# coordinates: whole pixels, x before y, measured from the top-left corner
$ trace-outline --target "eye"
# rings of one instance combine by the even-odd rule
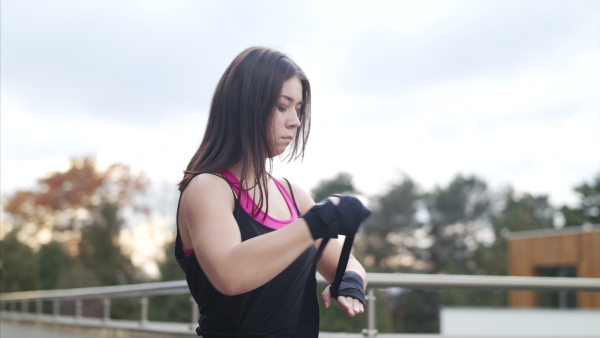
[[[281,112],[285,112],[287,109],[287,108],[282,106],[278,106],[278,110]]]

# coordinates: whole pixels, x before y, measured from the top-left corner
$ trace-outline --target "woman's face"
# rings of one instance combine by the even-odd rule
[[[302,97],[303,90],[301,82],[298,77],[294,76],[283,83],[282,89],[273,113],[273,118],[271,119],[270,134],[274,152],[274,156],[281,155],[294,138],[296,130],[300,125],[298,115],[303,104]]]

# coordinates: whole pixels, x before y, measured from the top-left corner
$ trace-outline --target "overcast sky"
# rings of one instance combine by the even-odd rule
[[[65,169],[69,157],[96,154],[101,163],[123,162],[149,175],[156,183],[176,184],[202,136],[213,90],[224,69],[239,52],[252,45],[275,47],[290,55],[307,72],[313,91],[313,127],[304,163],[275,163],[275,175],[285,176],[309,190],[322,180],[344,170],[353,174],[357,188],[370,196],[377,194],[406,174],[426,189],[449,182],[457,173],[478,175],[496,188],[511,184],[519,191],[549,194],[554,205],[576,202],[572,188],[600,173],[600,1],[250,1],[1,1],[1,192],[4,197],[19,188],[32,187],[47,171]]]

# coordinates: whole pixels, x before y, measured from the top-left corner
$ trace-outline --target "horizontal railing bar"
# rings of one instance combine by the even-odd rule
[[[384,273],[368,273],[368,288],[383,288],[396,287],[416,289],[447,289],[530,290],[559,291],[563,290],[574,291],[589,291],[600,292],[600,278],[573,278],[502,276],[452,275],[443,275]],[[0,302],[23,300],[46,300],[59,299],[63,300],[127,297],[187,294],[189,290],[185,280],[99,287],[53,290],[42,290],[6,293],[0,293]],[[325,280],[318,274],[317,278],[318,284],[325,285]]]
[[[50,300],[59,298],[64,300],[77,299],[93,299],[107,297],[134,297],[144,295],[152,296],[157,295],[162,295],[185,294],[190,292],[185,280],[179,280],[177,281],[159,282],[135,284],[111,286],[82,288],[51,290],[42,290],[18,292],[6,293],[0,293],[0,301],[29,300],[39,299],[44,300]]]
[[[368,276],[369,281],[368,286],[375,288],[383,288],[396,287],[420,289],[476,289],[499,290],[508,290],[571,291],[591,291],[600,292],[600,278],[576,278],[542,277],[506,276],[454,275],[402,274],[369,273]]]

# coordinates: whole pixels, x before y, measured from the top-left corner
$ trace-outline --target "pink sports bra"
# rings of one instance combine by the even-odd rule
[[[299,217],[295,205],[294,200],[280,182],[270,175],[270,177],[277,186],[284,198],[291,215],[291,218],[287,220],[279,220],[267,215],[266,218],[263,210],[258,208],[255,202],[245,190],[241,192],[239,203],[242,207],[249,215],[253,216],[253,210],[260,210],[253,218],[260,223],[268,227],[275,229],[280,229],[294,221]],[[219,173],[233,184],[230,185],[237,195],[239,193],[239,189],[240,183],[236,176],[228,170],[225,170]],[[184,253],[186,257],[192,254],[195,250],[183,248]]]

